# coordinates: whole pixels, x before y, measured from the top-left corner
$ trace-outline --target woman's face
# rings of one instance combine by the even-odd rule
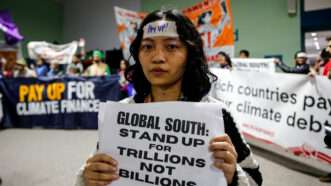
[[[125,70],[127,67],[125,61],[122,60],[120,63],[120,70]]]
[[[296,59],[296,63],[299,65],[302,65],[306,63],[307,59],[308,58],[302,58],[300,57]]]
[[[331,39],[329,42],[328,40],[328,44],[326,50],[327,51],[331,54]]]
[[[183,42],[181,42],[179,38],[170,37],[162,36],[152,37],[143,39],[141,45],[139,49],[139,59],[145,76],[152,86],[169,87],[177,84],[182,82],[183,74],[184,74],[187,61],[187,48]]]
[[[100,62],[101,61],[99,56],[97,55],[93,55],[93,61],[96,62]]]
[[[218,58],[216,60],[219,64],[224,65],[226,65],[227,64],[225,56],[224,56],[220,54],[216,57]]]

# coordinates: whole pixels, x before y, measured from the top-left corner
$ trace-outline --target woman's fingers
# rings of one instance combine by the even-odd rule
[[[100,153],[101,154],[97,154],[91,157],[87,160],[87,163],[94,162],[103,162],[111,164],[114,166],[117,166],[117,161],[112,158],[112,157],[106,154]]]
[[[229,184],[232,183],[236,168],[236,159],[233,154],[228,151],[217,151],[213,153],[213,154],[215,158],[213,163],[215,167],[223,171],[224,175],[225,176],[227,181]]]
[[[86,177],[84,178],[90,181],[91,180],[97,181],[101,181],[110,183],[110,182],[115,180],[119,178],[119,176],[117,174],[113,173],[114,174],[109,173],[105,173],[89,171],[86,171],[84,176]]]
[[[102,172],[107,172],[112,173],[117,171],[117,167],[115,166],[113,166],[107,163],[99,162],[92,162],[94,163],[89,163],[86,165],[86,169],[93,171]]]
[[[234,154],[229,151],[215,151],[213,154],[213,156],[216,162],[220,162],[220,164],[223,160],[225,164],[226,163],[232,164],[236,163],[236,158]]]
[[[231,164],[226,163],[216,160],[215,160],[213,164],[214,166],[224,171],[224,172],[230,170],[233,165]]]
[[[234,146],[232,143],[232,142],[228,135],[221,135],[223,136],[218,136],[212,139],[209,146],[209,150],[213,152],[214,154],[217,151],[229,151],[235,158],[236,161],[238,156],[238,155]]]
[[[219,169],[223,171],[228,183],[231,183],[236,169],[237,159],[238,155],[234,146],[229,136],[225,134],[225,135],[218,136],[212,139],[209,146],[209,150],[211,151],[214,158],[214,166]]]
[[[236,159],[237,159],[237,153],[234,146],[232,144],[225,142],[215,142],[211,144],[210,145],[209,147],[210,151],[214,152],[219,151],[228,151],[233,154]]]
[[[216,142],[224,142],[225,141],[231,144],[232,144],[231,138],[226,134],[218,136],[217,136],[212,139],[211,142],[211,143]]]
[[[117,169],[117,161],[115,160],[110,156],[106,154],[96,154],[89,158],[86,163],[83,174],[84,179],[87,186],[106,185],[110,184],[113,181],[118,179],[119,175],[116,173]]]
[[[105,186],[109,184],[109,182],[101,181],[92,180],[88,180],[84,183],[88,186]]]

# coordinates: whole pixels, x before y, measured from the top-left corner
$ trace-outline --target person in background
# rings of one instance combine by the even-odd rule
[[[322,74],[323,76],[327,76],[330,80],[331,78],[331,57],[330,59],[331,53],[331,35],[330,37],[326,37],[328,38],[326,39],[328,43],[326,50],[327,54],[326,52],[326,56],[328,56],[328,58],[323,59],[325,60],[324,67]]]
[[[72,59],[72,61],[67,67],[67,68],[66,72],[68,76],[80,76],[83,72],[83,66],[81,60],[80,54],[76,55],[74,55]]]
[[[44,59],[40,56],[38,56],[38,58],[36,60],[36,65],[35,70],[37,77],[47,76],[47,74],[49,70],[46,60]]]
[[[123,59],[120,62],[120,67],[118,73],[119,77],[120,75],[119,83],[121,87],[121,95],[121,99],[123,99],[127,97],[128,97],[128,93],[129,83],[126,79],[125,76],[125,71],[129,66],[129,62],[127,60]]]
[[[211,88],[211,83],[216,81],[217,77],[209,71],[203,48],[203,42],[193,23],[179,11],[175,10],[167,11],[155,11],[146,16],[140,26],[135,39],[131,44],[130,48],[130,52],[136,63],[128,68],[126,72],[126,79],[133,84],[137,94],[122,101],[122,103],[131,104],[138,104],[167,101],[182,101],[195,102],[216,103],[217,101],[208,95]],[[224,109],[221,110],[220,122],[224,123],[225,134],[220,134],[210,140],[209,149],[205,148],[213,158],[213,167],[218,170],[220,177],[224,172],[224,176],[229,186],[249,186],[262,185],[262,176],[259,170],[259,165],[249,147],[243,138],[237,126],[230,113]],[[118,162],[109,154],[97,152],[87,160],[77,177],[76,186],[107,185],[118,179],[125,179],[118,176]],[[152,33],[147,31],[149,27],[162,27],[165,25],[170,25],[164,29]]]
[[[14,70],[15,64],[12,59],[8,59],[8,61],[6,58],[2,58],[2,65],[3,63],[2,70],[2,76],[5,78],[11,78],[14,76],[14,72],[13,74]]]
[[[319,59],[318,59],[314,61],[310,61],[309,63],[309,67],[310,73],[309,71],[308,75],[314,77],[316,75],[320,75],[320,69],[321,63]]]
[[[231,70],[232,68],[232,62],[230,57],[224,52],[220,51],[217,55],[216,61],[219,65],[219,67],[223,69],[227,69]]]
[[[80,40],[78,42],[78,52],[77,56],[79,56],[80,60],[83,60],[84,59],[86,54],[85,50],[86,42],[84,38],[80,38]]]
[[[327,68],[330,68],[331,68],[331,58],[330,60],[331,52],[331,37],[329,37],[328,39],[327,37],[328,44],[327,48],[322,50],[319,60],[318,58],[314,67],[311,66],[309,75],[313,76],[319,74],[320,66],[324,65],[323,75],[326,76],[331,80],[331,73],[330,69],[328,71]],[[331,149],[331,127],[327,126],[325,126],[325,133],[324,142],[327,148]],[[322,182],[331,182],[331,173],[329,173],[325,175],[320,177],[319,180]]]
[[[239,58],[249,58],[250,56],[250,54],[248,50],[244,49],[242,50],[240,50],[239,54]]]
[[[36,77],[36,75],[35,71],[32,70],[27,67],[27,65],[26,61],[22,58],[22,59],[17,60],[14,68],[14,77]]]
[[[50,69],[47,74],[47,77],[59,77],[64,75],[65,74],[63,70],[62,71],[62,66],[58,63],[55,62],[51,64]]]
[[[325,69],[331,64],[331,37],[329,37],[326,39],[328,42],[328,46],[324,49],[322,50],[320,55],[318,59],[316,60],[315,69],[319,69],[317,70],[315,70],[311,68],[310,71],[312,71],[308,74],[312,76],[320,74],[319,73],[320,67],[323,66],[324,66],[323,75],[328,77],[331,81],[331,74],[330,69],[328,70]],[[331,149],[331,127],[325,125],[325,133],[324,142],[327,148]],[[318,179],[322,182],[331,182],[331,172],[321,177]]]
[[[327,47],[323,49],[322,50],[319,56],[318,60],[320,61],[320,62],[322,68],[331,58],[331,53],[328,52],[328,47]]]
[[[310,71],[310,66],[307,61],[308,61],[307,55],[306,53],[302,51],[299,51],[295,53],[294,57],[295,61],[295,65],[294,67],[290,67],[281,61],[280,62],[277,58],[274,62],[278,68],[279,67],[283,72],[289,73],[304,74],[308,74]]]
[[[100,76],[111,75],[109,66],[105,63],[103,62],[104,58],[104,56],[103,52],[97,50],[93,52],[93,64],[91,65],[85,70],[84,75],[87,76]]]
[[[3,72],[3,68],[6,62],[6,59],[5,58],[0,56],[0,77],[2,77]]]

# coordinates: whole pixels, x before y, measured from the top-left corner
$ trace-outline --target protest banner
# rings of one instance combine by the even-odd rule
[[[119,37],[121,50],[122,48],[124,58],[129,59],[130,54],[129,52],[129,48],[131,43],[134,39],[136,36],[137,31],[141,22],[145,15],[145,13],[141,13],[125,9],[115,6],[114,9],[115,13],[115,17],[117,25],[117,29]]]
[[[4,116],[2,126],[6,128],[14,127],[25,128],[37,127],[50,128],[64,128],[68,129],[79,128],[84,128],[97,129],[97,115],[100,101],[115,100],[119,100],[120,92],[120,87],[118,81],[120,76],[111,76],[109,77],[93,77],[89,78],[77,77],[49,78],[20,78],[0,79],[0,94],[2,94],[2,101]]]
[[[331,126],[331,97],[330,80],[322,76],[318,76],[313,78],[305,75],[300,75],[277,73],[235,71],[231,71],[219,69],[212,69],[212,72],[218,76],[218,80],[212,89],[211,95],[222,102],[228,108],[235,120],[241,127],[244,134],[266,143],[280,147],[297,155],[312,159],[324,164],[331,164],[331,149],[324,144],[325,131],[325,127]],[[331,165],[328,170],[331,171]]]
[[[209,142],[213,137],[224,134],[224,128],[220,104],[216,103],[199,103],[177,102],[134,104],[128,104],[112,102],[109,102],[100,104],[99,121],[99,151],[110,155],[119,162],[119,175],[121,178],[110,185],[115,186],[143,186],[148,184],[164,186],[167,185],[183,185],[188,186],[201,185],[214,185],[223,186],[227,185],[225,177],[221,171],[212,166],[212,160],[211,153],[208,149]]]
[[[71,63],[73,55],[74,55],[77,49],[78,43],[75,41],[65,44],[61,45],[57,45],[43,41],[32,41],[34,42],[29,42],[27,46],[28,47],[28,51],[29,57],[33,59],[38,59],[36,58],[40,57],[44,59],[48,62],[50,63],[67,64]]]
[[[230,0],[205,0],[191,7],[182,10],[183,14],[187,16],[193,23],[196,27],[201,36],[204,43],[204,50],[207,56],[208,62],[212,62],[216,59],[216,55],[219,51],[223,51],[227,53],[232,57],[234,54],[234,45],[233,22],[232,13],[230,5]],[[137,30],[139,27],[141,22],[146,15],[146,13],[141,12],[137,12],[117,7],[115,7],[115,14],[121,47],[123,51],[124,56],[128,59],[129,55],[129,47],[136,35]]]
[[[232,13],[230,4],[230,0],[206,0],[193,6],[183,10],[183,13],[193,22],[201,36],[204,44],[204,51],[206,55],[208,62],[211,62],[215,61],[218,52],[222,51],[226,53],[231,57],[235,56],[234,55],[234,45],[233,22]]]
[[[275,66],[274,59],[252,58],[246,58],[248,59],[242,58],[233,58],[231,59],[232,63],[232,68],[233,70],[244,71],[248,71],[265,72],[269,72],[271,73],[276,72]]]

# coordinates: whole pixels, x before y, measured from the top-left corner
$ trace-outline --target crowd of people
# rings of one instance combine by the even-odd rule
[[[279,60],[275,60],[275,64],[284,72],[289,73],[303,74],[307,74],[311,76],[320,75],[325,76],[331,79],[331,36],[326,38],[328,45],[323,49],[322,50],[319,55],[316,59],[309,59],[307,55],[304,51],[299,51],[295,53],[294,58],[294,66],[292,67],[287,65],[283,62]]]
[[[325,76],[331,79],[331,36],[326,38],[328,44],[320,53],[316,59],[309,59],[307,53],[301,50],[296,52],[294,55],[294,66],[290,66],[280,60],[276,58],[274,62],[279,69],[283,72],[287,73],[300,74],[307,74],[311,76],[320,75]],[[221,51],[217,54],[215,62],[209,65],[211,67],[215,67],[232,70],[232,61],[230,57],[227,53]],[[239,58],[250,58],[250,52],[245,49],[239,51]]]
[[[111,70],[109,66],[105,61],[105,55],[103,51],[98,50],[94,50],[89,57],[84,53],[75,54],[72,58],[71,62],[67,64],[49,63],[47,60],[40,56],[35,59],[25,59],[23,58],[19,59],[14,63],[10,63],[4,58],[0,58],[0,77],[8,78],[17,77],[50,77],[73,76],[105,76],[115,74],[121,75],[121,85],[128,86],[123,84],[124,79],[124,71],[129,65],[128,61],[124,59],[121,61],[119,69],[115,69]],[[326,76],[331,80],[331,36],[327,38],[328,46],[324,48],[316,59],[309,59],[306,53],[301,50],[295,53],[294,58],[294,66],[290,66],[282,61],[277,59],[274,62],[280,70],[286,73],[306,74],[313,75],[321,75]],[[215,62],[209,64],[209,67],[217,67],[232,70],[232,62],[230,56],[225,52],[221,51],[216,55]],[[239,58],[250,58],[250,53],[248,50],[244,49],[239,52]]]
[[[96,50],[92,52],[92,57],[91,55],[88,59],[85,55],[77,54],[72,57],[72,61],[68,64],[62,64],[54,62],[50,63],[43,57],[39,56],[35,59],[28,59],[29,63],[25,58],[18,59],[13,65],[4,58],[1,59],[1,65],[2,67],[0,71],[1,76],[5,78],[26,77],[50,77],[73,76],[98,76],[111,75],[111,71],[108,65],[104,60],[104,55],[102,51]]]
[[[129,91],[130,85],[124,76],[125,69],[129,66],[129,62],[123,58],[121,61],[118,69],[110,69],[109,65],[105,61],[105,55],[103,51],[97,50],[92,50],[88,56],[85,52],[80,52],[74,55],[73,56],[71,62],[67,64],[62,64],[54,62],[50,62],[46,59],[39,55],[36,59],[32,59],[28,58],[27,59],[21,58],[17,60],[13,63],[5,58],[0,58],[0,77],[5,78],[21,78],[58,77],[76,77],[80,76],[89,77],[106,76],[115,75],[119,75],[120,77],[119,83],[121,87],[121,98],[127,97],[130,93]]]

